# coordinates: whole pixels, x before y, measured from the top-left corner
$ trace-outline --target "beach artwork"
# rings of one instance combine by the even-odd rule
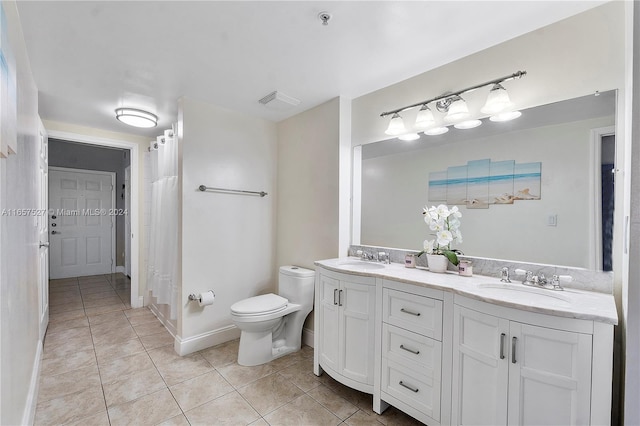
[[[512,204],[517,200],[541,200],[541,162],[525,163],[517,163],[513,160],[501,161],[494,162],[489,159],[469,161],[466,165],[448,167],[446,171],[429,172],[429,182],[428,199],[433,202],[441,201],[451,205],[464,205],[472,209],[487,208],[492,204]]]

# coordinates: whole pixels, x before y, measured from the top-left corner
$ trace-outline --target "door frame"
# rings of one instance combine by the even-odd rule
[[[110,176],[111,180],[111,209],[116,209],[116,190],[115,186],[116,182],[116,173],[114,172],[94,170],[52,166],[48,166],[49,174],[49,178],[51,178],[50,173],[52,171],[57,171],[73,173],[104,175]],[[116,269],[116,216],[111,215],[111,268],[111,274],[115,273]],[[51,251],[49,251],[49,255],[51,255]]]
[[[125,149],[130,150],[131,184],[131,208],[130,212],[131,224],[130,246],[132,255],[130,259],[131,265],[131,298],[130,303],[132,308],[136,308],[144,306],[144,300],[143,296],[139,295],[140,269],[140,237],[141,233],[140,222],[139,200],[141,195],[140,188],[141,183],[139,178],[140,168],[139,162],[140,154],[140,145],[135,142],[126,141],[86,135],[70,132],[53,130],[49,130],[48,135],[50,139],[58,139],[98,146]]]

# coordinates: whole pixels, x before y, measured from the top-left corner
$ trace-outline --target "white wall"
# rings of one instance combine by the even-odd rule
[[[191,99],[182,98],[179,103],[179,127],[178,132],[181,154],[181,218],[182,314],[178,314],[178,328],[179,338],[175,350],[183,354],[226,341],[240,333],[232,325],[229,312],[232,304],[244,298],[274,291],[276,282],[275,251],[276,168],[277,150],[276,125],[263,119],[254,118]],[[199,185],[245,190],[268,192],[266,197],[201,192],[197,190]],[[210,289],[214,290],[217,297],[213,305],[203,308],[187,300],[190,293],[199,293]]]
[[[510,205],[490,205],[488,209],[471,209],[461,206],[463,243],[455,245],[467,255],[501,259],[518,259],[536,263],[555,264],[587,268],[593,264],[589,243],[589,206],[592,195],[591,158],[591,129],[613,125],[613,116],[505,133],[485,138],[478,138],[410,152],[364,160],[362,166],[362,244],[421,250],[423,240],[435,238],[423,220],[422,208],[443,203],[428,200],[428,186],[429,172],[446,170],[447,166],[462,166],[469,161],[488,158],[494,161],[513,160],[517,163],[542,162],[541,200],[516,202]],[[547,214],[557,214],[557,227],[546,226]]]
[[[292,264],[315,270],[313,261],[338,256],[339,144],[339,99],[336,98],[319,106],[278,123],[278,146],[277,265]]]
[[[21,424],[32,420],[42,343],[39,339],[38,286],[38,261],[39,257],[38,236],[33,217],[24,217],[1,215],[0,222],[0,376],[1,380],[0,399],[0,425]],[[16,58],[17,74],[17,113],[18,120],[17,153],[0,159],[0,209],[38,208],[38,129],[39,123],[37,90],[32,77],[15,3],[3,1],[9,36],[10,46],[2,46],[2,50],[11,49]]]

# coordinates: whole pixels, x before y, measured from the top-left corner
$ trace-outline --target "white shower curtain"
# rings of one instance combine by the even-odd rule
[[[157,304],[165,304],[169,306],[169,319],[175,320],[177,315],[177,304],[179,291],[177,271],[178,215],[178,159],[177,138],[173,129],[166,130],[162,136],[158,136],[156,141],[150,142],[151,184],[151,202],[150,235],[148,251],[148,266],[147,283],[153,297],[157,298]]]

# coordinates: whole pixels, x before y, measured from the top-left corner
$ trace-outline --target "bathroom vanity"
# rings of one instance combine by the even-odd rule
[[[374,412],[381,413],[390,404],[429,425],[468,424],[514,425],[531,424],[595,425],[610,423],[613,340],[613,327],[618,321],[613,295],[570,289],[556,291],[524,286],[518,281],[503,283],[497,278],[484,276],[462,277],[455,273],[435,274],[421,268],[406,268],[402,265],[367,262],[355,257],[316,261],[314,374],[320,375],[323,371],[345,385],[373,395]]]

